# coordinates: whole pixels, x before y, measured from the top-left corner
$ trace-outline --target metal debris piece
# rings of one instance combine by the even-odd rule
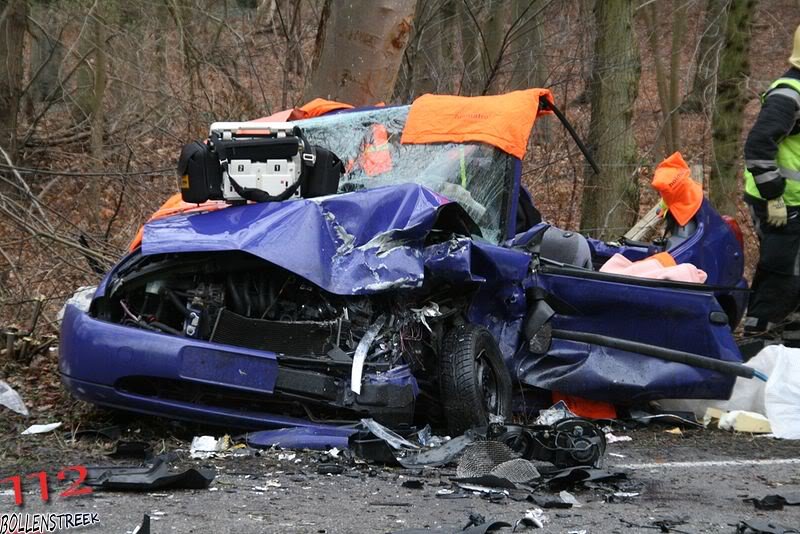
[[[512,532],[518,532],[530,528],[543,528],[548,519],[541,508],[528,509],[522,518],[516,522]]]
[[[357,345],[353,360],[351,375],[351,390],[357,395],[361,393],[361,385],[363,373],[363,367],[369,350],[386,321],[386,316],[381,314],[367,330]]]
[[[566,403],[563,400],[558,402],[549,408],[544,410],[540,410],[539,415],[535,422],[536,425],[552,425],[564,419],[577,417],[574,413],[570,411]]]

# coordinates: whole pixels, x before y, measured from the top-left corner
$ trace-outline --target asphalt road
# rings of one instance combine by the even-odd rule
[[[218,476],[208,490],[125,493],[96,492],[91,495],[63,499],[55,496],[64,486],[51,485],[52,499],[45,506],[31,487],[26,491],[24,508],[15,507],[5,485],[0,493],[3,513],[96,513],[100,523],[74,532],[130,533],[146,513],[152,517],[151,533],[331,533],[390,532],[410,528],[451,529],[465,526],[471,513],[480,513],[488,519],[513,523],[535,505],[508,499],[496,504],[474,494],[462,499],[437,499],[436,491],[449,485],[453,469],[433,470],[423,474],[396,469],[358,465],[339,475],[317,475],[317,454],[300,454],[292,460],[279,458],[279,451],[269,451],[258,457],[217,459],[199,462],[217,467]],[[685,431],[683,437],[666,433],[663,426],[626,433],[633,441],[610,444],[607,466],[626,469],[630,479],[619,489],[639,495],[625,498],[609,497],[615,488],[576,489],[571,492],[583,506],[573,509],[546,509],[544,532],[570,533],[659,532],[653,523],[665,519],[686,521],[671,532],[735,532],[735,525],[742,519],[768,519],[786,526],[800,527],[800,505],[769,512],[758,511],[743,498],[800,491],[800,443],[702,430]],[[407,479],[423,480],[423,489],[410,489],[400,486]],[[58,465],[41,465],[45,469],[57,471]]]

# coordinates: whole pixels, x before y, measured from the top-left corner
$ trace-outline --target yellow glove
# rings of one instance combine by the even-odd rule
[[[778,197],[767,201],[767,220],[768,224],[777,227],[785,226],[787,224],[788,216],[786,206],[782,197]]]

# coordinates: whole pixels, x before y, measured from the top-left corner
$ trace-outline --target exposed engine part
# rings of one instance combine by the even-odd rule
[[[323,356],[333,349],[341,321],[277,321],[246,317],[226,309],[220,312],[209,341],[250,348],[268,350],[283,354],[299,356]]]
[[[362,361],[357,368],[384,371],[407,363],[413,372],[437,365],[434,357],[442,330],[442,322],[462,310],[464,303],[445,291],[431,296],[424,291],[353,296],[334,295],[285,270],[244,254],[232,253],[179,258],[149,257],[121,272],[111,283],[111,291],[98,314],[108,320],[164,333],[277,353],[286,365],[329,372],[346,379],[352,376],[354,358]]]

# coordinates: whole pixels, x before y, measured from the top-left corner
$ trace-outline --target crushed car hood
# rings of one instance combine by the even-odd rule
[[[230,251],[237,250],[247,252],[288,270],[332,293],[344,295],[373,293],[398,288],[413,288],[422,285],[425,263],[423,249],[426,237],[437,224],[445,206],[458,213],[459,221],[468,217],[458,205],[425,187],[414,184],[402,184],[313,199],[237,206],[210,213],[180,215],[150,222],[145,225],[142,246],[142,255],[191,252]]]

